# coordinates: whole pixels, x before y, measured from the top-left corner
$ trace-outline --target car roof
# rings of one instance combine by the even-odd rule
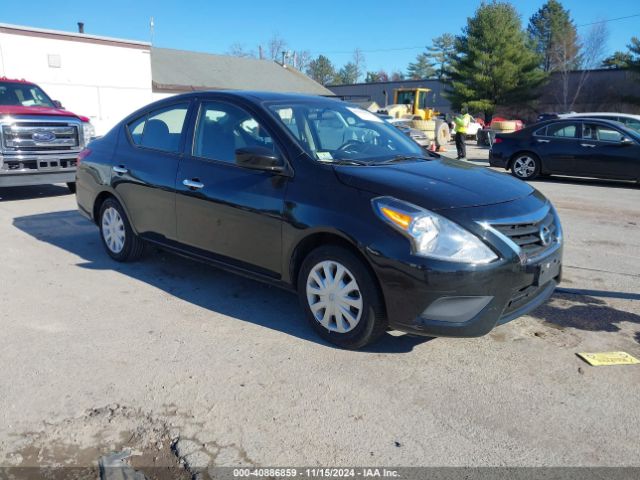
[[[0,82],[8,83],[12,83],[28,85],[35,85],[35,84],[26,80],[22,79],[13,79],[5,77],[0,77]]]
[[[530,131],[535,131],[548,125],[551,125],[559,123],[577,121],[590,121],[620,128],[624,128],[626,129],[625,125],[620,122],[612,120],[599,118],[583,117],[563,117],[559,118],[549,119],[534,123],[523,129],[519,132]]]
[[[170,97],[165,100],[174,99],[189,99],[195,97],[213,95],[222,95],[228,97],[242,98],[259,102],[268,101],[316,101],[321,100],[342,102],[338,97],[328,97],[315,95],[292,93],[285,93],[262,91],[220,90],[202,90],[200,91],[190,92]]]
[[[604,124],[605,125],[616,128],[630,134],[637,139],[638,133],[628,127],[624,124],[617,121],[599,118],[585,117],[564,117],[562,118],[551,119],[538,122],[514,133],[525,132],[534,132],[546,126],[564,122],[587,121],[594,123]]]
[[[585,117],[602,116],[611,116],[631,118],[638,120],[640,120],[640,115],[624,113],[612,112],[582,112],[580,113],[566,113],[557,115],[561,118]]]

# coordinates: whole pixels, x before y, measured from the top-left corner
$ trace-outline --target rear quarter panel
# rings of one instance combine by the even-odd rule
[[[111,169],[120,129],[116,127],[106,135],[91,142],[88,146],[90,153],[79,165],[76,174],[76,182],[77,192],[76,196],[79,209],[85,215],[95,221],[93,210],[97,197],[103,192],[107,191],[113,194],[110,184],[111,180]]]

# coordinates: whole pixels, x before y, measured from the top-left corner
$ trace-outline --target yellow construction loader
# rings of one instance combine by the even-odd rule
[[[445,120],[438,118],[440,112],[428,107],[427,102],[428,94],[431,90],[427,88],[400,88],[394,90],[394,103],[380,110],[380,113],[384,113],[396,118],[400,118],[407,119],[412,121],[412,127],[424,131],[429,139],[434,141],[438,147],[446,145],[450,139],[450,132],[448,124]]]

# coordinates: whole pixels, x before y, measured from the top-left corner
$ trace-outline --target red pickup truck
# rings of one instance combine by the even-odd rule
[[[23,80],[12,80],[2,76],[0,80],[0,187],[62,183],[66,183],[71,191],[75,193],[75,174],[79,153],[96,134],[88,118],[64,110],[60,102],[53,100],[36,84]]]

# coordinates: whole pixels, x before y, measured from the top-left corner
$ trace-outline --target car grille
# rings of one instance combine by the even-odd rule
[[[520,248],[521,252],[528,258],[535,257],[556,243],[558,236],[558,227],[555,221],[555,217],[551,208],[542,220],[526,223],[496,224],[491,225],[493,228],[505,236]],[[548,242],[544,242],[542,232],[548,228]]]
[[[59,151],[78,150],[80,143],[78,128],[76,125],[60,123],[32,122],[18,122],[11,125],[4,125],[2,129],[4,148],[9,151],[31,152],[38,151]]]

